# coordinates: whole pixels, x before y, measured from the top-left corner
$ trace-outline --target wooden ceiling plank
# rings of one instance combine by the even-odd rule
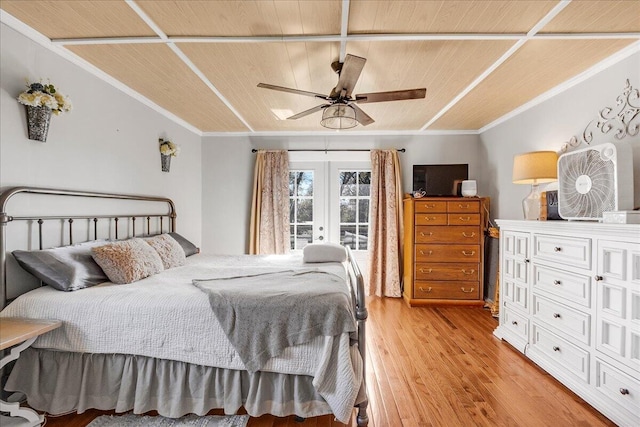
[[[586,70],[593,64],[605,59],[612,52],[618,51],[632,43],[628,40],[531,40],[527,44],[458,103],[435,122],[429,129],[479,129],[550,89]],[[490,104],[485,101],[492,98]],[[490,94],[501,94],[494,97]]]
[[[146,44],[144,45],[131,45],[71,46],[71,51],[106,72],[163,108],[168,110],[200,129],[209,129],[216,128],[228,131],[247,131],[246,127],[233,115],[223,103],[211,96],[209,90],[167,46]],[[119,63],[126,63],[128,67],[118,67]]]
[[[563,11],[542,29],[541,33],[608,33],[640,32],[640,2],[635,0],[631,1],[627,0],[620,1],[604,0],[573,0]]]
[[[95,38],[114,37],[147,37],[156,35],[123,1],[113,1],[107,2],[95,0],[76,1],[70,0],[47,1],[39,0],[2,0],[0,7],[13,16],[51,39]]]

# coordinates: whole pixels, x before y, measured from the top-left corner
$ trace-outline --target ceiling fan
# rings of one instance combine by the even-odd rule
[[[259,83],[257,87],[292,93],[321,99],[327,102],[289,117],[287,119],[295,120],[319,111],[323,111],[321,126],[333,129],[346,129],[354,127],[359,123],[364,126],[371,124],[375,121],[356,104],[426,98],[426,88],[358,94],[352,97],[352,92],[366,62],[365,58],[347,54],[343,63],[336,61],[331,64],[332,69],[339,75],[339,82],[329,95],[295,89],[263,83]]]

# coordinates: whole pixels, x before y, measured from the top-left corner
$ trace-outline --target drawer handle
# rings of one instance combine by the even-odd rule
[[[512,325],[517,326],[518,324],[518,322],[516,321],[512,321]]]
[[[429,252],[425,254],[425,252],[421,250],[420,249],[420,254],[423,255],[432,255],[433,251],[431,250],[427,251]]]
[[[475,237],[475,232],[473,232],[469,235],[468,236],[466,232],[462,232],[463,237],[470,238]]]
[[[432,287],[430,287],[426,289],[422,287],[419,287],[419,289],[421,292],[430,293],[432,291]]]
[[[468,204],[464,204],[466,205],[459,204],[458,207],[460,208],[467,209],[471,206]]]
[[[470,253],[466,251],[462,250],[464,251],[461,251],[464,256],[471,256],[475,255],[475,251],[471,251]]]
[[[560,247],[554,247],[554,252],[561,252],[562,250],[562,248]]]
[[[597,275],[596,274],[595,279],[596,281],[600,281],[604,280],[603,276]]]
[[[562,316],[558,313],[554,313],[553,316],[553,317],[557,319],[561,317]]]
[[[462,273],[466,275],[471,275],[475,273],[475,270],[473,269],[469,270],[471,271],[464,270],[466,269],[461,269]]]
[[[471,217],[461,217],[460,215],[459,219],[460,221],[467,222],[471,220]]]
[[[553,351],[558,352],[560,351],[560,348],[557,346],[553,346]]]
[[[525,264],[526,263],[530,263],[530,259],[524,259]]]
[[[629,395],[629,390],[625,388],[620,388],[620,390],[619,390],[622,395]]]
[[[427,275],[428,274],[432,273],[432,269],[430,267],[427,272],[426,270]],[[418,270],[422,273],[425,273],[425,270],[422,268],[421,268]]]
[[[474,292],[474,288],[469,288],[471,289],[467,291],[464,287],[461,287],[461,291],[464,293],[470,293]]]
[[[433,234],[434,233],[430,232],[426,234],[424,232],[420,232],[420,236],[424,237],[427,236],[432,236]]]
[[[553,281],[554,285],[560,285],[561,283],[561,281],[559,280],[555,280]]]
[[[427,221],[437,220],[436,219],[436,217],[430,217],[426,216],[423,218]]]
[[[428,208],[434,208],[437,206],[434,204],[425,204],[425,207]]]

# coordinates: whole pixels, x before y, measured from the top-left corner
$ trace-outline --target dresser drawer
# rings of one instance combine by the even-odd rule
[[[447,212],[452,213],[480,213],[480,200],[464,200],[462,201],[447,201]]]
[[[448,245],[426,244],[417,244],[415,247],[415,262],[480,262],[480,245],[464,245],[454,244]]]
[[[417,226],[424,225],[447,225],[447,213],[415,213],[415,223]]]
[[[573,375],[576,378],[586,383],[589,383],[589,352],[571,343],[546,329],[533,321],[531,328],[531,352],[536,353],[543,358],[545,362],[549,362],[559,371]],[[545,363],[539,363],[544,368]]]
[[[448,299],[465,300],[469,299],[476,300],[480,298],[479,282],[450,282],[428,281],[416,281],[414,289],[414,297],[424,299]]]
[[[533,294],[532,310],[534,319],[538,320],[545,323],[555,332],[561,335],[565,334],[585,344],[589,345],[590,339],[590,328],[591,316],[586,313],[573,309],[543,297]]]
[[[416,280],[459,281],[479,281],[479,264],[475,263],[417,263],[415,266],[415,276]]]
[[[474,213],[448,213],[448,225],[480,225],[480,214]]]
[[[560,236],[538,234],[534,234],[533,255],[535,261],[540,260],[546,260],[555,263],[561,263],[576,267],[587,269],[591,269],[591,239],[587,238],[575,238]]]
[[[640,383],[637,379],[633,378],[614,367],[596,358],[596,372],[595,385],[597,390],[606,397],[634,414],[640,414]]]
[[[447,201],[430,201],[432,200],[426,201],[415,201],[415,213],[427,213],[436,212],[445,213],[447,210]]]
[[[476,226],[458,226],[454,227],[442,226],[417,226],[415,229],[415,243],[470,243],[475,244],[479,243],[481,238],[480,231],[480,227]]]
[[[510,331],[518,337],[528,343],[529,329],[529,323],[527,318],[514,311],[509,309],[505,309],[504,314],[504,325],[506,329]]]
[[[591,307],[591,277],[584,275],[576,274],[541,265],[533,264],[533,291],[552,295],[558,299],[567,300],[588,308]]]

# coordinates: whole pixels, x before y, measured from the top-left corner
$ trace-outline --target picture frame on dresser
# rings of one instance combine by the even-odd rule
[[[500,312],[499,325],[494,332],[495,336],[507,342],[619,426],[640,426],[640,224],[613,224],[582,221],[560,222],[497,220],[500,230]]]

